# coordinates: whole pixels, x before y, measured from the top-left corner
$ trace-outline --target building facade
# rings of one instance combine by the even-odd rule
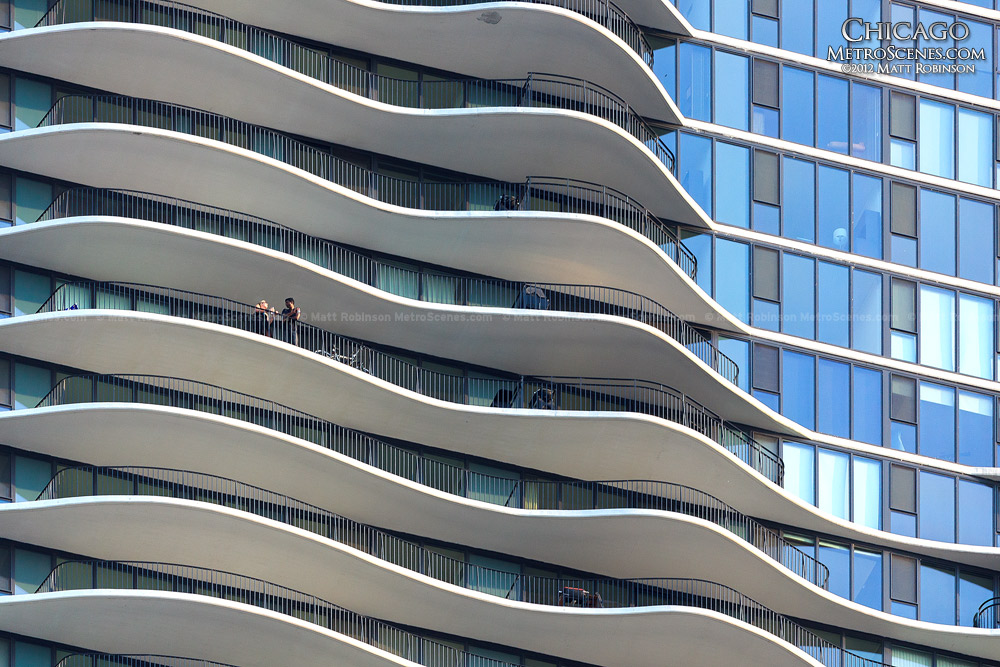
[[[1000,665],[1000,499],[1000,374],[998,202],[1000,179],[1000,8],[991,0],[535,0],[470,4],[406,2],[242,3],[225,0],[13,0],[0,6],[0,506],[0,666],[422,664],[433,667],[736,665],[959,667]]]

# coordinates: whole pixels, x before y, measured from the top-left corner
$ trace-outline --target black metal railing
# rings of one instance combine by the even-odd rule
[[[228,211],[198,206],[179,206],[177,201],[153,197],[136,198],[133,193],[97,191],[87,188],[69,190],[59,196],[46,210],[40,221],[67,215],[114,215],[142,219],[237,239],[289,254],[394,295],[436,304],[569,312],[624,317],[650,326],[672,338],[733,384],[738,384],[738,365],[716,348],[708,337],[656,301],[627,290],[600,286],[518,281],[455,275],[434,270],[421,270],[396,262],[381,260],[347,247],[260,219],[237,216]]]
[[[148,654],[119,654],[97,653],[72,653],[59,660],[54,667],[235,667],[234,665],[193,658]]]
[[[140,590],[183,593],[233,601],[268,610],[314,624],[416,663],[444,667],[516,667],[511,663],[480,657],[377,619],[361,615],[312,595],[254,578],[224,571],[176,564],[127,561],[73,560],[57,564],[35,593],[44,593],[83,590]]]
[[[440,211],[454,210],[537,211],[591,215],[611,220],[637,232],[653,242],[693,280],[697,280],[697,260],[679,239],[676,232],[635,201],[613,189],[583,181],[533,176],[520,183],[488,181],[450,182],[415,182],[368,172],[368,182],[375,184],[363,193],[373,199],[410,208]],[[82,215],[115,215],[150,220],[245,239],[265,239],[264,244],[312,260],[313,252],[296,249],[307,247],[311,238],[282,225],[251,215],[171,197],[135,191],[80,186],[68,189],[58,195],[40,217],[39,221]],[[357,189],[357,183],[346,183],[347,187]]]
[[[1000,629],[1000,614],[997,613],[1000,611],[1000,597],[995,597],[982,603],[975,614],[973,620],[973,625],[975,628],[988,629]]]
[[[224,298],[155,286],[123,283],[84,281],[61,285],[37,311],[43,313],[80,309],[107,309],[145,312],[209,322],[273,338],[310,350],[402,388],[435,399],[458,404],[508,408],[635,413],[646,414],[686,426],[711,439],[779,486],[783,479],[783,463],[776,454],[764,448],[747,433],[723,420],[704,406],[671,387],[655,382],[631,379],[546,376],[489,376],[483,373],[442,372],[425,368],[364,343],[303,322],[287,322],[280,315]]]
[[[51,8],[34,27],[99,20],[157,25],[181,30],[219,41],[254,54],[304,75],[354,94],[397,107],[431,109],[503,107],[526,107],[575,111],[598,117],[617,126],[644,144],[670,172],[675,170],[675,157],[656,131],[624,100],[604,87],[579,78],[540,72],[529,72],[525,78],[508,79],[444,78],[409,80],[383,76],[331,56],[322,51],[295,43],[284,37],[195,8],[165,0],[61,0]],[[593,2],[601,0],[566,0],[576,2]]]
[[[404,568],[469,588],[504,592],[504,597],[537,604],[553,604],[550,591],[571,587],[600,593],[607,606],[628,606],[613,596],[623,580],[604,578],[559,578],[555,585],[548,577],[516,576],[504,571],[462,563],[425,549],[419,545],[295,499],[234,480],[207,474],[165,468],[72,466],[58,471],[36,500],[48,500],[101,495],[153,495],[201,501],[232,507],[293,525],[343,543]],[[510,498],[520,491],[520,506],[541,509],[560,506],[560,500],[591,509],[594,505],[583,498],[599,491],[607,500],[603,503],[618,509],[640,504],[633,501],[641,487],[644,507],[704,518],[735,533],[800,576],[825,588],[829,569],[781,538],[777,533],[740,514],[709,495],[684,486],[652,482],[531,482],[516,482],[504,505],[511,506]],[[480,485],[496,503],[512,480],[475,474],[467,481]]]
[[[773,530],[744,515],[714,496],[683,485],[660,481],[638,480],[587,481],[530,479],[484,474],[408,449],[270,401],[200,382],[154,376],[85,375],[63,378],[40,403],[39,407],[86,403],[123,402],[167,406],[223,415],[297,437],[398,477],[457,496],[513,508],[529,510],[583,510],[638,509],[674,512],[703,519],[730,531],[803,579],[826,589],[829,569],[797,548]]]
[[[507,667],[509,663],[474,656],[381,621],[359,615],[317,597],[250,577],[221,571],[175,564],[126,561],[80,560],[63,562],[55,567],[36,592],[41,593],[81,590],[145,590],[177,592],[231,600],[263,608],[310,622],[369,644],[416,663],[453,667]],[[747,623],[799,648],[827,667],[885,667],[882,663],[859,656],[827,641],[785,616],[726,586],[702,580],[663,578],[632,586],[616,595],[647,599],[656,606],[678,606],[707,609]],[[595,592],[562,591],[562,599],[569,606],[600,607]]]
[[[247,50],[311,76],[323,72],[323,51],[293,42],[274,33],[240,23],[217,14],[185,4],[166,0],[58,0],[34,27],[88,21],[109,21],[151,24],[187,31],[217,40]],[[641,28],[619,7],[609,0],[507,0],[559,7],[584,16],[612,32],[642,58],[646,65],[652,67],[654,52]],[[394,5],[439,7],[477,4],[484,0],[380,0]]]

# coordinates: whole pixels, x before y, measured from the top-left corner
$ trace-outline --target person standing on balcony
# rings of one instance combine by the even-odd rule
[[[268,337],[272,337],[272,326],[276,312],[273,308],[270,308],[267,300],[261,300],[254,306],[253,321],[253,332]]]
[[[294,299],[290,297],[285,299],[285,307],[281,312],[282,321],[285,328],[286,341],[294,345],[299,345],[298,327],[301,314],[301,309],[295,305]]]

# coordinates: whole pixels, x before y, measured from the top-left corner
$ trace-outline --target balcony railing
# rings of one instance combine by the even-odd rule
[[[1000,628],[1000,614],[997,613],[1000,611],[1000,597],[995,597],[982,603],[973,618],[973,625],[975,628],[995,630]]]
[[[54,667],[236,667],[233,665],[192,658],[147,654],[118,654],[96,653],[74,653],[64,657],[58,661]]]
[[[275,33],[256,28],[196,7],[166,0],[58,0],[34,27],[88,21],[109,21],[152,24],[187,31],[244,49],[310,76],[337,69],[347,70],[351,66],[316,49],[294,42]],[[654,52],[641,28],[619,7],[609,0],[505,0],[558,7],[580,14],[610,31],[637,53],[650,68],[653,64]],[[460,6],[480,3],[484,0],[380,0],[388,4],[423,7]]]
[[[435,183],[410,181],[368,172],[368,179],[374,184],[364,195],[395,205],[425,210],[445,211],[456,210],[536,211],[590,215],[612,220],[648,238],[666,254],[693,280],[697,281],[697,259],[683,244],[675,231],[625,195],[610,188],[581,181],[548,177],[529,177],[522,183],[482,181]],[[283,225],[251,215],[171,197],[121,189],[74,187],[59,194],[40,217],[39,221],[83,215],[115,215],[159,222],[249,240],[264,239],[264,245],[313,261],[316,250],[298,250],[315,243],[314,239]],[[356,190],[357,183],[346,186]]]
[[[685,486],[661,482],[639,481],[590,482],[517,480],[478,473],[401,450],[389,453],[390,446],[372,440],[396,465],[385,466],[393,471],[407,466],[414,481],[455,494],[497,504],[533,510],[577,510],[637,508],[679,513],[707,520],[730,531],[806,580],[826,589],[829,569],[782,538],[780,534],[745,516],[710,495]],[[352,536],[349,545],[403,567],[440,579],[439,574],[460,572],[462,565],[434,553],[417,552],[421,547],[305,503],[240,482],[197,472],[156,468],[79,466],[60,470],[36,499],[44,500],[97,495],[151,495],[183,498],[225,505],[301,527],[342,543],[345,535]],[[520,578],[516,590],[507,585],[499,586],[515,599],[540,604],[551,604],[551,597],[541,592],[554,590],[546,578]],[[607,606],[624,606],[608,591],[619,590],[618,584],[595,579],[584,580],[562,580],[560,585],[600,592]],[[505,581],[510,573],[469,567],[462,581],[467,587],[483,581]],[[327,422],[326,430],[342,429]],[[366,531],[370,533],[359,542],[357,537]],[[489,591],[500,590],[491,583]],[[379,545],[377,552],[369,545]]]
[[[81,590],[133,590],[170,591],[230,600],[266,609],[312,623],[382,649],[415,663],[445,667],[514,667],[508,663],[474,656],[381,621],[362,616],[314,596],[250,577],[211,569],[163,563],[124,561],[81,560],[59,563],[35,592],[42,593]],[[687,579],[658,579],[655,586],[637,585],[626,592],[635,599],[653,595],[657,605],[687,607],[711,610],[748,624],[800,649],[828,667],[885,667],[883,663],[861,657],[823,639],[795,622],[728,587],[708,581]],[[564,590],[562,599],[575,606],[597,607],[595,598]],[[583,598],[584,604],[576,605],[577,598]]]
[[[358,341],[303,322],[283,322],[280,315],[273,319],[260,309],[224,298],[148,285],[88,281],[61,285],[39,309],[39,313],[81,309],[107,309],[146,312],[208,322],[274,338],[306,349],[410,391],[439,400],[458,404],[510,408],[640,413],[650,415],[686,426],[713,440],[776,484],[782,485],[783,465],[777,455],[765,449],[750,436],[684,394],[664,384],[636,379],[515,376],[501,377],[472,372],[465,374],[432,371]]]

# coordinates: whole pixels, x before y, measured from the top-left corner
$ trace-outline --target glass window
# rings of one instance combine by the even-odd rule
[[[953,478],[924,471],[919,472],[919,509],[918,513],[919,529],[919,537],[926,539],[948,542],[955,542],[955,483]]]
[[[882,607],[883,586],[882,581],[882,554],[878,552],[873,552],[855,548],[854,553],[853,594],[852,598],[855,602],[881,611]],[[881,654],[877,659],[881,661]]]
[[[718,222],[744,228],[749,228],[749,203],[751,198],[749,177],[750,171],[750,152],[748,148],[718,141],[716,145],[716,158],[715,162],[716,182],[725,185],[716,189],[715,218]]]
[[[718,239],[716,243],[717,262],[716,289],[715,299],[724,308],[743,322],[749,323],[749,267],[749,245],[722,239]]]
[[[711,31],[710,14],[711,5],[704,0],[676,0],[675,4],[681,13],[691,24],[695,29]]]
[[[748,130],[749,102],[748,98],[749,88],[749,58],[720,51],[716,51],[715,64],[715,79],[716,123],[741,130]]]
[[[954,116],[955,110],[954,106],[922,98],[919,105],[919,171],[947,178],[954,178],[955,172],[954,166],[955,140]]]
[[[821,246],[849,252],[849,231],[850,223],[849,202],[849,172],[820,165],[818,172],[818,242]]]
[[[966,391],[959,391],[958,462],[973,466],[992,466],[994,436],[993,423],[993,397]]]
[[[932,658],[931,654],[895,646],[891,649],[892,658],[891,667],[932,667]]]
[[[853,177],[853,196],[852,200],[853,208],[852,222],[853,240],[853,251],[858,254],[873,258],[880,259],[882,255],[882,179],[871,177],[855,173]]]
[[[994,219],[994,205],[962,198],[959,201],[959,258],[958,275],[963,278],[990,284],[994,283],[993,270],[995,250]]]
[[[920,214],[919,218],[920,254],[920,267],[927,270],[955,276],[955,240],[956,236],[955,213],[956,197],[925,189],[920,191]]]
[[[782,297],[783,310],[782,323],[782,331],[788,334],[812,339],[815,335],[815,273],[815,260],[786,253],[785,252],[783,266]]]
[[[815,164],[786,157],[782,159],[783,173],[782,203],[784,224],[782,235],[788,238],[811,243],[815,242],[815,213],[816,207],[815,184]]]
[[[994,302],[988,299],[961,294],[959,300],[959,372],[987,379],[992,379],[992,361],[994,353]]]
[[[817,559],[829,568],[829,591],[849,600],[851,591],[850,576],[850,566],[851,562],[849,546],[837,544],[820,540],[817,551]]]
[[[877,460],[855,457],[853,461],[853,522],[875,529],[881,529],[881,463]]]
[[[815,429],[815,357],[785,350],[782,354],[782,414],[809,429]]]
[[[921,82],[953,89],[955,84],[955,77],[954,73],[926,71],[917,73]],[[918,20],[926,26],[939,22],[949,24],[954,21],[954,16],[930,11],[920,7],[918,16]],[[917,45],[918,49],[933,49],[937,48],[948,49],[955,45],[954,39],[932,40],[920,37]],[[920,64],[933,65],[943,62],[928,58],[919,60]]]
[[[850,456],[845,453],[831,451],[819,448],[817,506],[822,510],[842,519],[850,520],[849,475]]]
[[[852,324],[853,334],[852,347],[856,350],[877,354],[882,354],[882,275],[854,269],[853,274],[852,299]]]
[[[919,453],[926,456],[951,461],[955,461],[955,391],[952,387],[920,382]]]
[[[52,568],[51,558],[48,554],[22,549],[14,549],[13,586],[14,594],[33,594],[50,573]]]
[[[881,162],[881,127],[882,97],[880,88],[853,83],[852,87],[851,110],[852,133],[851,142],[851,155],[859,158]]]
[[[813,41],[815,21],[813,15],[813,3],[800,0],[782,0],[781,9],[781,48],[805,55],[813,55]],[[827,57],[825,51],[822,56],[823,58]]]
[[[785,465],[784,488],[790,493],[806,503],[815,505],[815,448],[809,445],[785,441],[782,448],[782,459]]]
[[[993,546],[994,527],[993,522],[993,489],[988,485],[978,483],[967,480],[959,480],[958,487],[958,505],[959,511],[958,542],[962,544],[986,546]]]
[[[818,358],[817,364],[818,386],[823,389],[818,395],[817,430],[823,433],[845,438],[850,438],[850,368],[848,364],[822,358]]]
[[[35,408],[52,388],[50,370],[23,363],[14,363],[14,409],[21,409]]]
[[[845,154],[848,154],[848,85],[847,81],[823,75],[818,75],[817,92],[817,138],[816,147]],[[839,36],[842,21],[834,27]]]
[[[954,571],[942,569],[924,564],[920,568],[920,585],[919,590],[920,620],[947,625],[954,625],[955,621],[956,601],[956,584]]]
[[[723,35],[743,40],[747,40],[748,6],[747,0],[714,0],[714,32]]]
[[[15,178],[15,224],[19,225],[36,222],[44,211],[49,207],[53,200],[52,188],[49,184],[25,178]]]
[[[707,294],[713,294],[712,280],[713,274],[712,268],[713,264],[712,245],[713,235],[695,232],[681,227],[680,238],[682,242],[695,257],[697,261],[698,271],[696,275],[697,285]],[[730,275],[724,279],[731,279]]]
[[[471,553],[468,560],[470,565],[468,587],[474,590],[504,597],[513,589],[519,579],[520,571],[520,566],[509,561]]]
[[[993,137],[994,115],[959,108],[958,127],[958,180],[986,187],[991,187],[994,164]]]
[[[783,99],[787,101],[782,111],[783,118],[782,131],[782,138],[796,143],[812,146],[814,142],[815,107],[814,102],[814,76],[812,72],[789,67],[783,67],[782,75]]]
[[[49,85],[37,81],[16,77],[14,88],[15,122],[14,130],[21,130],[35,128],[50,109],[52,105],[52,91]],[[42,7],[46,6],[43,1]]]
[[[992,577],[986,577],[978,576],[967,573],[960,573],[959,580],[959,616],[958,623],[963,626],[972,627],[974,616],[982,604],[993,597],[993,584]]]
[[[684,133],[680,133],[680,183],[690,195],[706,212],[710,217],[712,213],[712,140],[708,138]]]
[[[852,405],[853,439],[867,443],[880,446],[882,442],[882,375],[880,371],[856,367],[853,369],[854,387]]]
[[[46,646],[20,641],[16,641],[14,647],[14,662],[13,667],[48,667],[52,665],[52,649]]]
[[[986,55],[986,59],[981,61],[971,61],[976,67],[976,71],[961,74],[957,76],[957,88],[961,91],[989,98],[993,96],[993,83],[989,63],[993,63],[993,25],[968,20],[965,16],[960,19],[969,27],[969,35],[967,39],[962,41],[959,46],[976,50],[983,49]],[[988,8],[993,9],[992,2]],[[988,6],[984,4],[980,6]]]
[[[677,42],[671,39],[667,39],[650,36],[649,41],[654,50],[653,72],[661,83],[671,99],[677,100],[676,82],[677,64],[676,58],[677,50]]]
[[[848,267],[820,261],[818,265],[818,337],[820,341],[845,347],[849,346],[849,271]]]
[[[817,3],[817,11],[816,15],[817,43],[816,56],[827,60],[830,48],[835,52],[841,47],[848,46],[843,36],[841,29],[845,21],[849,18],[848,0],[825,0]]]
[[[18,502],[35,501],[52,479],[52,466],[49,462],[29,457],[14,456],[13,482],[15,490],[14,501]]]
[[[682,114],[688,118],[711,122],[711,50],[707,47],[700,46],[681,41],[678,48],[678,105]],[[693,0],[694,4],[706,4],[701,0]]]
[[[774,47],[778,47],[778,21],[762,16],[756,15],[752,15],[752,39],[756,43]]]
[[[920,363],[926,365],[951,371],[955,369],[955,293],[921,284],[919,291],[920,295],[919,330]]]
[[[750,380],[749,341],[720,336],[718,345],[720,353],[724,354],[736,363],[738,370],[738,385],[744,392],[749,392],[750,388],[749,384]]]
[[[14,299],[14,308],[13,315],[18,316],[36,313],[43,303],[51,296],[52,290],[51,280],[48,276],[25,271],[15,270],[13,295]]]

